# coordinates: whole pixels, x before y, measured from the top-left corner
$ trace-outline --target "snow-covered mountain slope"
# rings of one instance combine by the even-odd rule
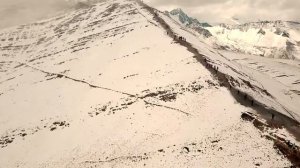
[[[126,0],[106,0],[98,3],[88,8],[79,10],[54,18],[35,23],[2,30],[0,36],[0,167],[108,167],[252,167],[256,166],[267,167],[281,167],[292,166],[291,162],[273,147],[273,142],[264,138],[262,133],[250,123],[241,119],[241,112],[254,110],[236,102],[229,90],[219,84],[215,77],[203,66],[198,62],[193,53],[169,37],[161,23],[156,20],[155,10],[138,1]],[[204,43],[200,43],[197,37],[182,30],[179,25],[170,23],[170,28],[188,36],[192,41],[204,48],[203,52],[209,51]],[[220,58],[217,53],[206,53],[213,58]],[[167,22],[171,21],[167,16],[160,14]]]
[[[300,59],[300,47],[299,43],[300,39],[299,37],[300,33],[300,23],[290,22],[276,21],[272,22],[266,21],[262,22],[248,23],[240,25],[221,25],[212,27],[207,29],[216,37],[215,44],[219,47],[228,50],[250,54],[255,55],[266,57],[276,58],[293,59]]]
[[[163,17],[174,30],[178,34],[184,37],[203,55],[209,60],[209,63],[220,68],[220,71],[227,75],[234,80],[232,81],[232,85],[241,91],[246,93],[271,109],[273,109],[291,118],[300,122],[300,112],[298,107],[300,100],[300,82],[299,84],[300,78],[300,62],[297,60],[288,60],[263,58],[253,55],[248,55],[235,52],[230,52],[222,50],[213,49],[213,44],[205,38],[195,35],[193,31],[188,28],[182,26],[168,16],[162,14],[161,17]]]
[[[271,59],[258,56],[251,54],[245,54],[236,51],[234,52],[221,49],[216,49],[215,41],[210,38],[208,39],[198,35],[194,30],[179,24],[167,15],[162,15],[173,27],[177,27],[175,32],[186,38],[200,53],[207,57],[210,62],[216,66],[220,67],[220,71],[234,79],[236,83],[231,83],[241,91],[245,92],[250,95],[263,104],[291,118],[300,122],[300,112],[298,107],[300,100],[300,73],[300,62],[297,60]],[[297,23],[289,22],[272,22],[274,23],[264,22],[263,27],[276,30],[279,26],[283,29],[288,30],[288,29],[297,30]],[[251,31],[256,27],[251,24],[244,24],[244,26],[239,26],[239,25],[228,27],[229,26],[221,26],[225,29],[230,29],[234,30],[234,27],[240,32],[243,27],[243,31]],[[243,38],[243,36],[235,36],[238,38]],[[238,44],[240,47],[244,45]],[[249,47],[250,50],[254,48]]]

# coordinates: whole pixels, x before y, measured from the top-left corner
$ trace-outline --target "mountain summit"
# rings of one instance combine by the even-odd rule
[[[199,34],[203,36],[204,37],[208,38],[212,36],[212,34],[206,29],[204,28],[213,27],[207,23],[202,23],[197,20],[197,19],[190,17],[185,13],[184,13],[182,9],[178,8],[169,12],[165,12],[166,14],[178,23],[197,32]]]
[[[178,9],[175,9],[169,12],[169,15],[173,17],[172,18],[177,20],[182,24],[186,26],[193,27],[210,27],[212,26],[207,23],[202,23],[200,22],[196,19],[188,16],[181,8],[176,8]]]

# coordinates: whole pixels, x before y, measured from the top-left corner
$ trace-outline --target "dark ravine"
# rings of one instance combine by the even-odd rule
[[[259,113],[261,118],[265,119],[269,123],[274,123],[269,126],[272,128],[285,127],[291,134],[295,136],[298,141],[300,140],[300,123],[294,119],[282,114],[274,109],[268,107],[254,98],[248,95],[245,101],[243,96],[248,94],[242,92],[235,88],[231,84],[231,77],[223,73],[212,68],[206,68],[215,78],[219,82],[220,86],[226,87],[230,91],[232,95],[236,100],[238,102],[243,105],[251,108],[255,111]],[[205,67],[209,58],[204,55],[200,54],[198,50],[190,43],[187,41],[176,38],[177,36],[175,32],[173,32],[169,25],[158,15],[159,11],[145,4],[138,0],[137,2],[151,13],[156,21],[159,23],[162,28],[164,28],[170,38],[171,38],[177,43],[187,48],[187,50],[194,54],[194,58]],[[287,152],[289,150],[281,150],[286,157],[296,166],[300,166],[300,163],[295,162],[294,158],[291,154]],[[282,141],[277,138],[272,139],[274,143],[274,147],[280,149],[282,148]],[[276,114],[276,124],[272,119],[272,114]],[[253,100],[254,104],[252,107],[251,102],[246,100]]]

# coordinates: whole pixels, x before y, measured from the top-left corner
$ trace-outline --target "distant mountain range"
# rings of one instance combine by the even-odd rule
[[[277,58],[292,59],[300,59],[300,23],[291,21],[283,21],[279,20],[275,21],[266,21],[252,22],[241,24],[227,24],[223,23],[215,26],[212,26],[206,22],[200,22],[196,19],[187,15],[183,10],[178,8],[166,13],[171,17],[171,18],[183,26],[192,30],[196,32],[200,35],[204,37],[205,41],[212,43],[215,47],[219,49],[250,54],[257,55],[265,57]]]

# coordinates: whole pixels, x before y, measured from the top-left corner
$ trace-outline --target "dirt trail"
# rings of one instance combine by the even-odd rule
[[[159,107],[173,110],[181,113],[187,115],[185,116],[190,116],[191,114],[180,109],[164,105],[159,104],[157,103],[153,103],[146,99],[146,97],[142,95],[129,93],[122,91],[117,90],[106,87],[101,86],[94,84],[92,84],[84,80],[80,80],[73,77],[68,76],[60,73],[55,73],[46,71],[32,66],[25,63],[16,62],[20,64],[20,65],[24,65],[35,70],[50,76],[55,76],[55,78],[64,78],[72,81],[77,82],[88,85],[89,87],[99,89],[105,90],[121,94],[131,97],[135,97],[137,99],[144,101],[144,103]]]

